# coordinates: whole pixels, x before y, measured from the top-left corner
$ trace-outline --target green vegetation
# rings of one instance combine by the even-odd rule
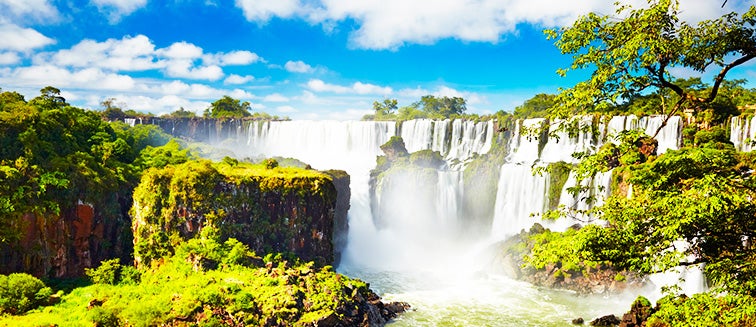
[[[551,163],[546,167],[546,170],[549,174],[549,183],[548,206],[549,210],[554,210],[558,208],[561,192],[569,177],[569,174],[573,168],[571,164],[559,161],[561,162]]]
[[[286,260],[280,255],[269,255],[261,259],[234,238],[221,242],[210,228],[199,238],[190,240],[179,247],[176,254],[139,272],[139,278],[111,280],[114,263],[105,263],[92,273],[94,285],[78,288],[63,296],[58,304],[29,312],[22,316],[0,316],[0,325],[30,326],[51,325],[84,326],[100,325],[111,326],[123,325],[142,326],[168,325],[175,326],[195,325],[204,326],[239,325],[269,326],[277,325],[304,326],[328,319],[345,323],[365,306],[364,300],[376,297],[365,283],[337,274],[329,267],[317,268],[311,263]],[[47,299],[51,293],[48,287],[34,293],[29,293],[43,285],[38,280],[34,287],[24,287],[27,296]],[[97,282],[101,276],[106,276],[107,282]],[[5,280],[0,276],[0,291]],[[3,292],[0,299],[8,299]]]
[[[459,97],[438,97],[431,95],[421,96],[421,100],[410,105],[399,108],[398,103],[396,99],[385,99],[381,102],[375,101],[373,105],[374,114],[367,115],[363,116],[363,120],[375,120],[382,121],[386,120],[395,121],[401,121],[427,118],[431,119],[464,118],[477,118],[477,115],[469,116],[465,115],[466,107],[466,100]]]
[[[48,287],[40,280],[30,275],[23,273],[15,273],[8,275],[0,275],[0,314],[22,314],[38,307],[51,303],[52,289]]]
[[[756,294],[756,248],[752,242],[756,209],[752,200],[756,195],[753,154],[738,154],[728,140],[728,122],[730,117],[740,114],[753,104],[754,92],[743,88],[744,81],[728,81],[724,78],[733,69],[756,57],[756,5],[741,15],[734,13],[700,23],[694,26],[680,20],[677,0],[657,0],[642,9],[619,5],[616,17],[589,13],[570,26],[546,32],[562,52],[573,56],[573,65],[559,72],[562,76],[570,70],[589,69],[593,72],[588,79],[562,91],[547,111],[550,116],[563,118],[586,114],[689,114],[696,124],[685,127],[685,147],[657,156],[655,140],[641,133],[628,131],[618,136],[619,145],[608,144],[592,155],[578,154],[581,162],[574,168],[579,180],[589,178],[598,172],[614,169],[614,193],[603,204],[587,213],[606,222],[606,227],[590,225],[579,230],[545,236],[528,261],[535,266],[558,263],[563,266],[573,266],[577,263],[608,263],[616,267],[646,274],[663,271],[679,266],[703,264],[713,292],[688,298],[672,296],[658,303],[660,308],[647,322],[646,326],[744,326],[754,324],[753,298]],[[697,77],[683,79],[675,78],[673,70],[682,68],[697,72],[717,71],[710,86]],[[632,198],[626,195],[632,184]],[[559,212],[563,216],[572,216],[571,212]]]
[[[214,118],[241,118],[250,116],[251,107],[249,101],[242,102],[229,96],[223,96],[222,98],[212,103],[210,107],[205,110],[204,115],[205,117]]]
[[[331,235],[332,221],[320,221],[322,215],[327,215],[327,208],[336,202],[336,193],[332,179],[329,175],[313,170],[278,166],[277,161],[270,159],[262,164],[250,164],[227,158],[218,164],[203,160],[192,160],[181,164],[149,169],[143,175],[141,182],[134,191],[134,205],[132,209],[134,237],[134,257],[139,266],[149,265],[150,262],[172,254],[177,246],[196,235],[201,226],[217,227],[224,239],[233,237],[252,245],[259,252],[290,251],[323,264],[331,260],[318,256],[331,255],[330,239],[313,236],[313,230],[320,228],[322,235]],[[294,239],[305,241],[306,245],[302,247],[290,245]],[[324,246],[321,250],[315,251],[320,246]]]

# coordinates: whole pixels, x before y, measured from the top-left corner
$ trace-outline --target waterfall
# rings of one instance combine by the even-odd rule
[[[501,169],[495,206],[495,212],[491,232],[494,239],[501,239],[518,233],[523,229],[527,229],[538,221],[529,215],[536,213],[542,213],[546,203],[546,194],[548,187],[548,174],[540,175],[534,175],[531,166],[519,164],[504,164]]]
[[[570,221],[564,218],[554,222],[544,222],[531,216],[537,217],[544,212],[546,197],[549,191],[548,174],[541,176],[534,176],[529,170],[531,166],[540,166],[561,161],[569,163],[577,163],[572,154],[579,152],[591,153],[607,142],[616,142],[614,136],[625,130],[639,129],[653,136],[665,121],[666,116],[649,116],[640,118],[631,115],[613,117],[604,123],[600,123],[597,129],[593,128],[593,119],[589,116],[575,118],[571,120],[556,120],[549,122],[543,119],[525,119],[516,123],[514,133],[509,142],[510,153],[502,167],[497,192],[494,216],[491,231],[491,238],[498,239],[515,234],[537,222],[557,230],[562,230],[571,225]],[[600,204],[610,194],[611,172],[597,174],[592,178],[581,182],[585,190],[575,196],[566,190],[576,186],[577,182],[574,173],[570,175],[561,192],[559,203],[569,209],[583,211]],[[679,116],[669,118],[655,137],[659,145],[657,150],[659,154],[671,149],[677,149],[681,143],[681,131],[682,121]],[[548,133],[538,132],[547,122],[549,127]],[[592,203],[585,200],[592,197]]]
[[[754,149],[754,141],[756,141],[756,122],[755,124],[756,116],[749,119],[745,119],[737,116],[732,118],[730,124],[730,140],[738,151],[749,152]]]

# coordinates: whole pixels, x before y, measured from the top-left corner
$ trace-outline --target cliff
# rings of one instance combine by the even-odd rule
[[[122,194],[110,194],[90,203],[79,202],[71,205],[61,205],[60,214],[49,213],[45,214],[27,213],[12,219],[10,225],[20,236],[8,243],[0,243],[0,274],[7,274],[20,271],[41,277],[67,278],[83,276],[85,268],[89,268],[103,260],[114,258],[128,258],[131,253],[131,240],[127,212],[130,199]]]
[[[205,226],[214,226],[220,231],[222,239],[236,238],[258,253],[289,252],[306,261],[314,261],[320,265],[332,264],[338,256],[344,243],[338,240],[335,248],[332,239],[340,240],[340,236],[334,234],[334,228],[345,233],[348,192],[337,192],[336,185],[348,185],[348,174],[327,174],[311,170],[236,163],[231,160],[215,165],[208,161],[196,161],[160,169],[151,169],[144,173],[141,182],[134,192],[134,203],[132,207],[135,263],[139,266],[172,253],[174,248],[183,241],[192,238]]]

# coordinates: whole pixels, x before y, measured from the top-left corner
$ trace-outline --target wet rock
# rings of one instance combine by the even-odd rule
[[[590,325],[592,326],[601,327],[613,327],[618,325],[622,322],[619,318],[614,315],[605,315],[607,316],[600,317],[592,321],[591,321]]]
[[[650,317],[653,312],[650,301],[643,297],[638,297],[633,303],[630,311],[624,314],[621,321],[619,325],[621,327],[639,327],[643,326],[645,321]]]
[[[578,317],[578,318],[572,320],[572,324],[577,325],[583,325],[584,323],[584,319],[582,317]]]

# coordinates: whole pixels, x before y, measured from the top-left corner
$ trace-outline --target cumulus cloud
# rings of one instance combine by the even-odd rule
[[[397,92],[400,97],[414,101],[419,100],[422,96],[431,95],[438,97],[460,97],[465,99],[468,105],[484,104],[489,102],[486,97],[474,92],[460,91],[450,87],[442,85],[438,87],[434,90],[430,90],[419,87],[417,88],[409,88],[400,90]]]
[[[299,10],[301,5],[299,0],[277,0],[273,1],[267,0],[236,0],[235,3],[237,7],[241,9],[246,19],[252,21],[264,24],[273,17],[290,18]]]
[[[51,65],[41,65],[37,66],[22,67],[9,71],[0,79],[5,84],[36,87],[42,85],[55,85],[59,87],[82,88],[97,90],[130,90],[134,88],[135,82],[133,78],[129,76],[104,72],[97,68],[89,68],[78,70],[71,70]]]
[[[21,59],[19,55],[17,53],[13,52],[0,52],[0,65],[13,65],[18,63]]]
[[[23,28],[14,24],[0,24],[0,50],[10,50],[22,52],[26,52],[31,50],[49,45],[56,42],[35,30],[30,28]]]
[[[203,61],[207,64],[215,64],[223,66],[234,65],[247,65],[255,63],[264,61],[264,59],[260,57],[255,53],[245,50],[240,51],[234,51],[227,53],[221,53],[203,56]]]
[[[173,59],[196,59],[201,57],[203,53],[203,49],[193,44],[183,41],[179,42],[172,43],[169,47],[158,50],[158,54]]]
[[[0,12],[6,13],[9,16],[14,16],[17,20],[29,18],[37,21],[41,21],[45,20],[50,21],[55,21],[59,18],[59,13],[55,6],[47,0],[2,0],[0,3]]]
[[[289,100],[290,99],[278,93],[274,93],[269,95],[268,95],[263,98],[263,101],[268,102],[288,102]]]
[[[113,71],[140,71],[158,68],[162,65],[155,59],[155,46],[150,39],[143,35],[127,36],[120,39],[109,39],[103,42],[97,42],[93,40],[83,40],[69,49],[63,49],[53,53],[45,53],[38,55],[35,59],[35,63],[50,63],[61,66],[82,67],[96,67]]]
[[[532,24],[544,27],[556,27],[570,25],[578,16],[593,12],[614,15],[615,9],[612,1],[594,0],[565,1],[561,0],[419,0],[415,1],[397,0],[326,0],[312,1],[292,0],[276,1],[254,0],[236,0],[237,7],[241,8],[248,20],[263,23],[274,17],[288,18],[297,17],[322,26],[330,32],[338,22],[353,21],[356,27],[350,35],[350,45],[357,48],[374,49],[395,49],[409,43],[430,44],[442,39],[450,38],[476,42],[498,42],[504,34],[516,33],[518,24]],[[701,0],[686,0],[681,3],[681,17],[685,20],[694,22],[719,16],[726,12],[733,11],[744,12],[748,6],[746,1],[730,1],[723,9],[721,1]],[[646,0],[624,0],[623,2],[637,7],[646,4]]]
[[[354,83],[350,86],[344,86],[327,83],[319,79],[310,79],[306,85],[311,90],[317,92],[327,92],[343,94],[351,93],[352,94],[376,94],[387,95],[393,92],[392,88],[388,87],[383,87],[376,85],[367,83],[357,82]]]
[[[92,0],[92,3],[96,5],[101,12],[107,15],[110,22],[115,23],[119,22],[122,17],[130,14],[146,5],[147,0]]]
[[[291,106],[280,106],[276,108],[276,111],[282,113],[294,113],[299,111],[295,108]]]
[[[235,74],[231,74],[224,80],[224,84],[231,85],[244,84],[254,80],[254,76],[248,75],[243,76]]]
[[[284,67],[287,71],[297,73],[309,73],[313,71],[313,67],[309,65],[302,61],[288,61],[285,65]]]

